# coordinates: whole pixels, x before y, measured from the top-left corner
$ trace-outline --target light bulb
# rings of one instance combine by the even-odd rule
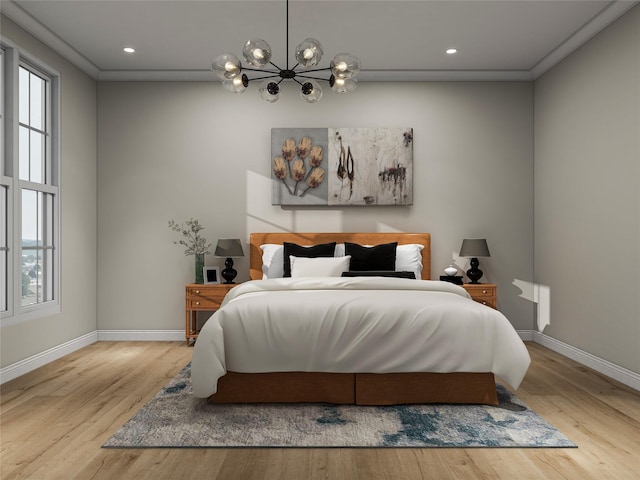
[[[223,88],[228,91],[235,93],[243,93],[248,85],[248,80],[247,75],[243,74],[240,76],[238,76],[232,79],[223,80]]]
[[[242,65],[238,57],[232,54],[223,54],[215,58],[212,64],[212,68],[218,77],[223,80],[228,79],[232,79],[241,74]]]
[[[315,66],[319,63],[323,54],[323,50],[322,46],[318,40],[313,38],[307,38],[300,43],[296,48],[295,57],[298,62],[303,68],[307,68]]]
[[[272,53],[270,45],[265,41],[261,39],[255,39],[255,38],[246,42],[243,48],[243,57],[248,63],[257,68],[262,68],[270,62]]]
[[[356,89],[357,85],[357,80],[354,78],[347,79],[341,78],[336,77],[332,75],[329,81],[331,89],[335,93],[348,93]]]
[[[331,71],[336,78],[348,79],[356,76],[360,70],[360,60],[353,55],[346,53],[338,53],[330,63]]]

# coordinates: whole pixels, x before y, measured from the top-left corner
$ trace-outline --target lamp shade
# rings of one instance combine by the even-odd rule
[[[490,257],[490,253],[488,247],[486,239],[464,239],[461,247],[459,255],[462,257]]]
[[[241,243],[239,239],[219,239],[216,248],[214,255],[220,257],[243,257],[244,255]]]

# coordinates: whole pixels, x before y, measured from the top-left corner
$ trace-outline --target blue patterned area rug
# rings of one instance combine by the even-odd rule
[[[269,447],[410,447],[419,448],[444,447],[577,447],[574,443],[530,409],[502,386],[498,386],[499,406],[453,405],[408,405],[381,407],[343,406],[324,404],[258,404],[216,405],[191,396],[190,365],[188,365],[102,446],[108,448]]]

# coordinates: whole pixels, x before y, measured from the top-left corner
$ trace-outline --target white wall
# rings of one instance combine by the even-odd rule
[[[535,280],[551,289],[551,324],[545,332],[552,337],[632,371],[640,373],[640,288],[636,277],[640,269],[640,6],[635,8],[537,81],[535,87]]]
[[[180,247],[171,243],[179,238],[167,228],[167,221],[197,217],[206,228],[203,233],[214,244],[219,237],[237,237],[246,242],[251,231],[295,230],[300,231],[425,231],[433,233],[433,275],[436,279],[451,262],[464,237],[486,237],[493,257],[481,260],[486,282],[498,283],[499,307],[518,329],[533,329],[533,304],[518,296],[520,290],[512,285],[514,278],[533,282],[533,103],[531,83],[362,83],[352,95],[340,96],[327,92],[319,104],[307,105],[289,84],[277,104],[263,103],[253,85],[242,96],[225,92],[219,83],[98,83],[98,287],[99,291],[98,324],[100,330],[176,330],[184,328],[184,284],[194,280],[193,257],[185,257]],[[414,205],[410,207],[284,208],[271,205],[270,178],[270,128],[275,127],[330,127],[410,126],[414,128]],[[248,258],[236,261],[240,281],[248,278]],[[221,265],[223,260],[207,255],[206,265]]]
[[[96,117],[96,82],[2,15],[1,31],[3,36],[57,70],[61,75],[61,259],[61,292],[62,310],[60,314],[16,325],[1,327],[1,367],[10,365],[96,330],[96,310],[97,306],[96,281],[97,252],[96,231],[96,188],[97,182],[96,159]]]

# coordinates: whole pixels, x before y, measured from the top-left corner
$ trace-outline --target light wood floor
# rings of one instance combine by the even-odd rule
[[[192,349],[179,342],[99,342],[3,385],[1,393],[0,456],[0,478],[6,480],[22,478],[37,479],[229,479],[233,480],[274,479],[367,479],[519,479],[640,479],[640,394],[536,344],[527,344],[534,361],[517,395],[577,444],[579,449],[453,449],[100,449],[104,442],[190,360]]]

